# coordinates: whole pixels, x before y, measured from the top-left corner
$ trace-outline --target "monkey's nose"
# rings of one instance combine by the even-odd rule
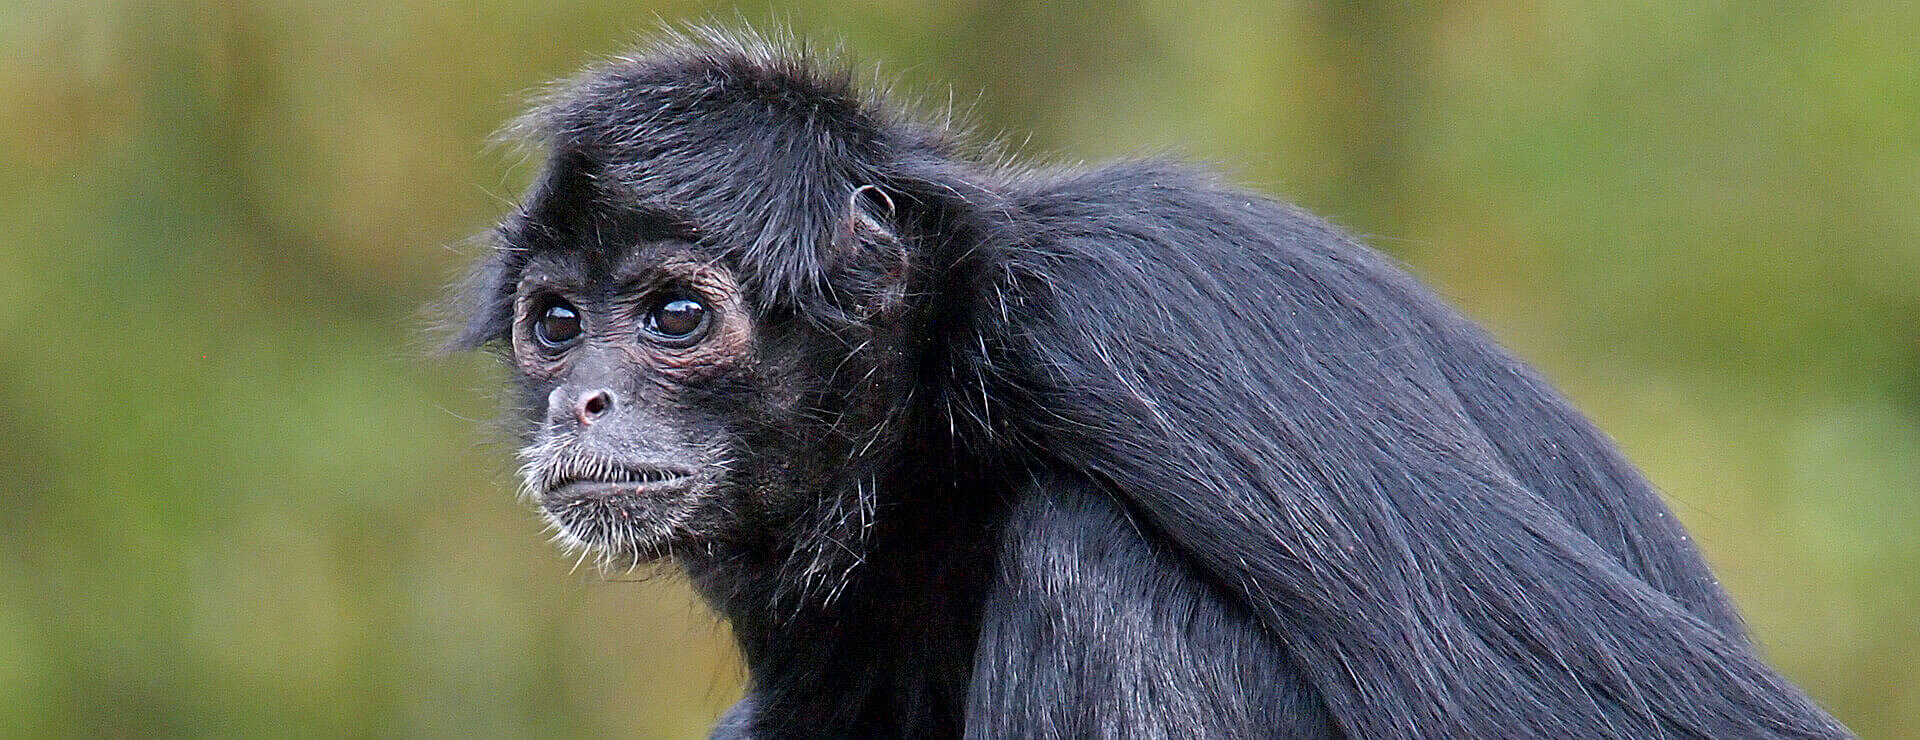
[[[574,414],[579,423],[584,427],[592,424],[600,418],[614,411],[616,404],[615,396],[609,391],[602,389],[585,393],[576,402],[574,406]]]

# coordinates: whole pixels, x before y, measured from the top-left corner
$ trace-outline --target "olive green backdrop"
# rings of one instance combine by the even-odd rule
[[[697,735],[739,691],[740,674],[721,626],[672,576],[576,572],[513,493],[507,449],[488,427],[501,374],[485,357],[434,358],[421,310],[476,252],[469,241],[515,198],[538,164],[489,138],[541,85],[666,24],[706,18],[790,26],[807,38],[838,44],[930,114],[954,112],[1023,153],[1058,163],[1168,152],[1213,163],[1236,180],[1326,214],[1407,263],[1559,383],[1647,469],[1723,575],[1771,660],[1864,735],[1896,737],[1920,714],[1920,211],[1920,8],[1906,2],[1038,2],[941,0],[725,5],[711,3],[13,2],[0,7],[0,735]]]

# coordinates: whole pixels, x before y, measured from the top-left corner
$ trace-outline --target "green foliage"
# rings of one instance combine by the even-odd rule
[[[697,735],[739,691],[723,628],[675,581],[573,574],[511,491],[505,443],[483,431],[500,373],[483,357],[434,358],[421,312],[474,252],[465,244],[519,193],[533,164],[489,137],[541,85],[667,21],[781,22],[869,62],[932,116],[954,113],[1019,151],[1075,160],[1169,152],[1214,162],[1239,180],[1328,214],[1409,263],[1563,385],[1663,486],[1729,584],[1773,659],[1863,735],[1897,735],[1920,709],[1920,505],[1920,64],[1920,11],[1905,3],[1066,3],[842,0],[712,12],[706,4],[502,3],[481,11],[429,3],[16,3],[0,19],[0,359],[0,735]]]

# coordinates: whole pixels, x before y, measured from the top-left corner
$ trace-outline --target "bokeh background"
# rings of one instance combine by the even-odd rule
[[[502,372],[484,356],[435,357],[422,311],[476,252],[471,243],[526,185],[539,162],[490,138],[542,84],[665,25],[700,19],[782,25],[847,52],[927,112],[954,111],[1028,156],[1061,162],[1168,153],[1210,162],[1240,182],[1323,213],[1401,259],[1553,378],[1646,468],[1719,569],[1771,660],[1864,736],[1898,737],[1920,713],[1920,224],[1920,4],[1905,2],[1399,2],[883,0],[773,4],[497,2],[10,2],[0,6],[0,736],[450,735],[699,737],[742,679],[722,626],[673,577],[598,576],[560,556],[512,489],[507,447],[488,430]]]

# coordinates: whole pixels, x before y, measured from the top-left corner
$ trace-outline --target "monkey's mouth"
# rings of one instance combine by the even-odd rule
[[[567,474],[555,477],[542,494],[542,499],[548,503],[579,502],[630,496],[655,495],[677,491],[688,487],[696,477],[692,474],[681,470],[659,468],[604,467],[589,473]]]
[[[599,553],[602,567],[612,567],[622,562],[635,564],[659,557],[684,528],[686,518],[690,515],[700,481],[699,476],[679,470],[649,467],[643,468],[597,464],[589,471],[573,471],[553,477],[551,485],[543,486],[538,497],[541,511],[556,528],[559,542]]]
[[[557,541],[572,549],[598,553],[600,564],[607,567],[651,561],[663,555],[690,533],[689,522],[699,511],[704,491],[714,484],[711,473],[699,468],[670,463],[630,462],[568,450],[536,447],[522,453],[530,462],[521,470],[526,489],[554,529]]]

